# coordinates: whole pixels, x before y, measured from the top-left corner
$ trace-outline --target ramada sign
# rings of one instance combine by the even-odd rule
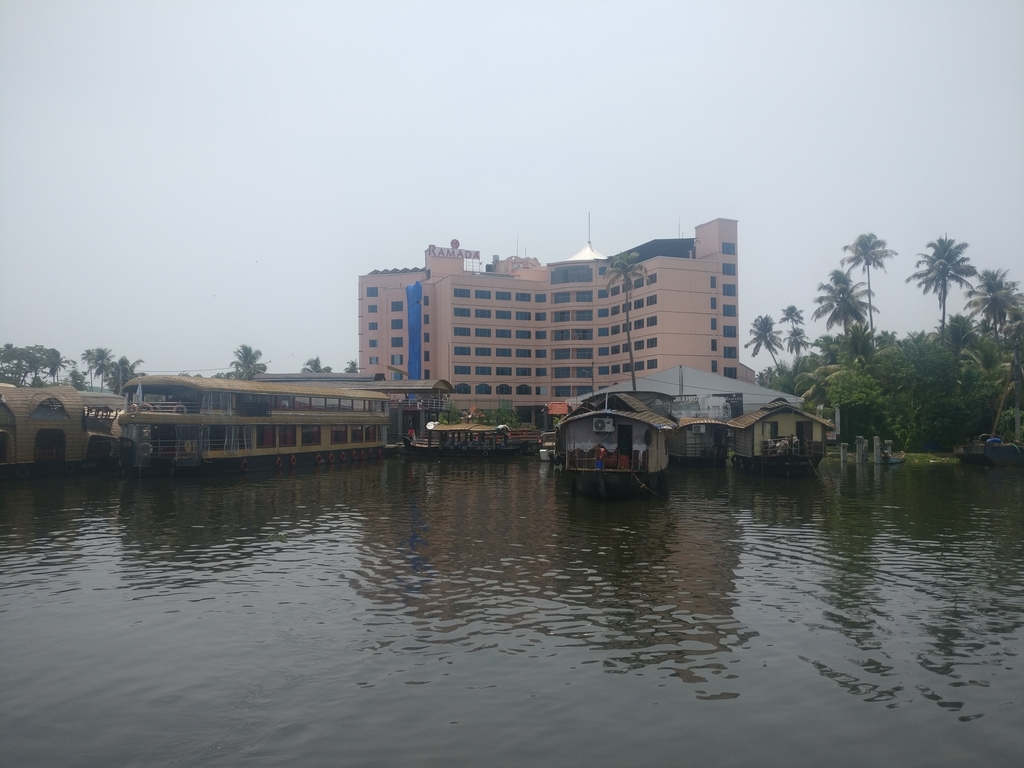
[[[433,244],[429,245],[425,252],[426,257],[436,257],[480,260],[480,252],[461,249],[458,239],[452,239],[450,248],[439,248]]]

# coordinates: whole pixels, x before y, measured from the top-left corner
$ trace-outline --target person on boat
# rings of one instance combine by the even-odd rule
[[[415,428],[411,427],[410,427],[407,433],[408,436],[410,440],[414,440],[416,437],[416,432]]]

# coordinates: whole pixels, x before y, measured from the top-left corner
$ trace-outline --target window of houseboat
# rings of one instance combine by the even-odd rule
[[[320,425],[303,425],[301,428],[301,435],[302,445],[321,445],[321,429]]]
[[[331,443],[336,445],[339,444],[344,444],[348,442],[348,426],[331,426]]]
[[[295,410],[310,410],[310,397],[306,396],[296,396],[294,399],[294,406],[293,406]]]
[[[351,443],[360,443],[364,442],[363,427],[358,425],[353,425],[351,428]]]
[[[228,449],[227,442],[227,426],[213,426],[207,427],[208,431],[206,450],[213,451],[220,451]]]
[[[311,400],[311,406],[312,410],[316,410],[323,411],[326,407],[325,403],[326,399],[322,397],[312,397]]]
[[[353,402],[351,399],[343,398],[339,400],[339,409],[343,411],[349,411],[353,410]]]
[[[375,425],[369,425],[365,427],[365,442],[373,442],[377,440],[377,433],[378,427]]]
[[[231,412],[231,393],[225,392],[205,392],[202,396],[202,410],[206,412]]]
[[[291,396],[277,396],[275,399],[275,408],[279,410],[292,410],[294,406],[293,399]]]
[[[335,411],[339,410],[339,398],[326,398],[325,403],[326,410],[331,411]]]
[[[266,448],[275,447],[275,427],[271,425],[260,425],[255,427],[256,433],[256,448]]]
[[[774,439],[778,438],[779,432],[779,422],[775,421],[771,421],[766,423],[769,431],[769,438]]]
[[[283,425],[278,427],[278,445],[282,447],[291,447],[296,445],[296,426],[292,425]]]

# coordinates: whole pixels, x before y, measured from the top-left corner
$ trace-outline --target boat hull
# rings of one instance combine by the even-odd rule
[[[449,447],[445,445],[438,445],[425,446],[414,443],[407,437],[403,438],[406,453],[410,455],[433,459],[503,459],[514,458],[529,455],[531,447],[527,441],[521,441],[505,447]]]
[[[203,459],[196,466],[179,466],[172,457],[151,457],[149,466],[133,467],[135,449],[133,444],[124,448],[121,462],[125,476],[156,477],[219,474],[238,474],[287,471],[305,468],[327,469],[357,462],[374,461],[383,457],[383,448],[363,449],[337,452],[327,451],[311,451],[280,454],[241,455]]]
[[[965,464],[983,466],[997,466],[1024,467],[1024,453],[1020,447],[1012,443],[1003,443],[999,444],[972,444],[963,446],[955,450],[955,457]]]
[[[627,498],[655,491],[660,487],[663,472],[653,473],[607,470],[570,471],[573,493],[598,498]]]
[[[733,459],[734,465],[743,470],[752,474],[772,475],[787,477],[798,477],[816,474],[816,469],[821,460],[821,456],[804,456],[788,454],[784,455],[762,456],[751,457],[734,455]]]

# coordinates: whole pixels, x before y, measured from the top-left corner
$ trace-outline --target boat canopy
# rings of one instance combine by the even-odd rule
[[[240,380],[236,379],[196,377],[173,375],[154,375],[131,379],[123,388],[126,393],[136,393],[141,383],[143,393],[159,394],[178,388],[185,388],[203,392],[227,392],[239,394],[331,397],[367,400],[389,400],[388,395],[367,389],[356,389],[310,383],[296,383]]]

